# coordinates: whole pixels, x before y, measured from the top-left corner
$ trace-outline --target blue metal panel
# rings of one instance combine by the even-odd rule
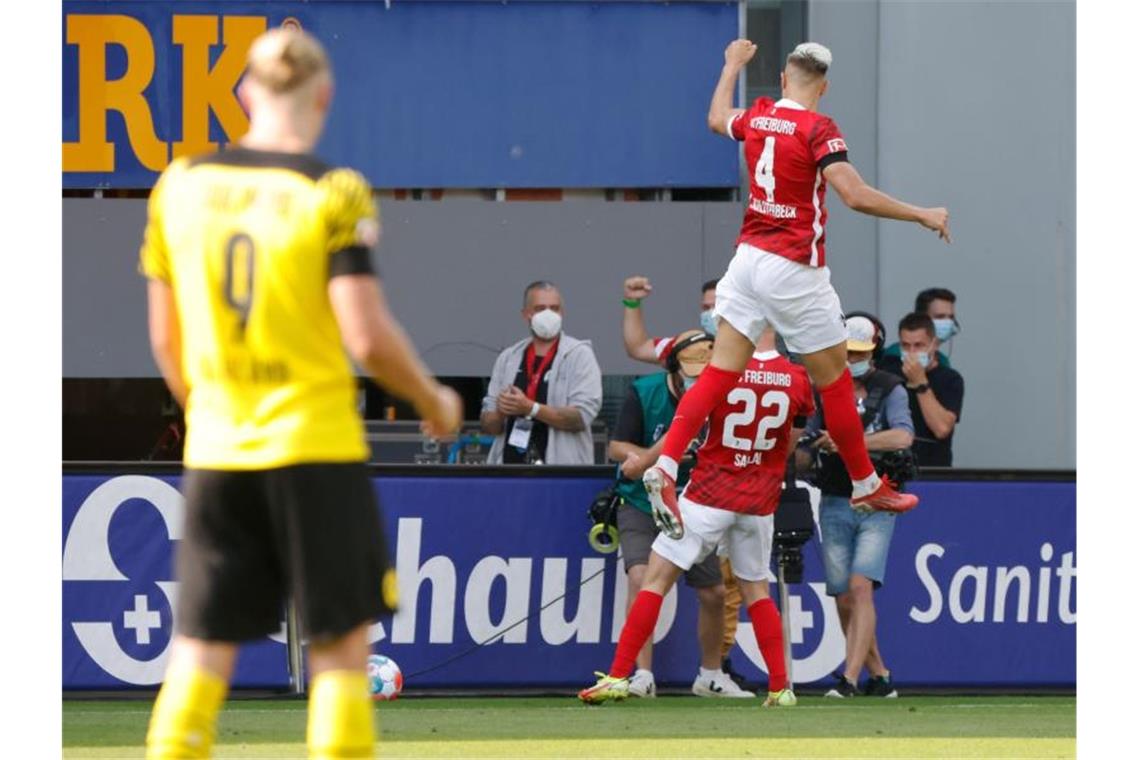
[[[398,661],[410,687],[581,685],[588,674],[609,664],[626,607],[617,593],[626,587],[615,555],[599,556],[587,546],[586,506],[609,479],[532,473],[532,477],[441,475],[427,468],[423,476],[383,476],[375,480],[401,585],[402,616],[373,628],[374,649]],[[917,510],[897,518],[883,587],[876,595],[879,644],[900,686],[1075,686],[1075,484],[1071,482],[919,482],[912,484],[924,501]],[[170,639],[171,554],[182,512],[175,476],[63,475],[63,685],[65,689],[152,687],[160,678]],[[834,600],[825,594],[818,542],[805,547],[805,582],[789,587],[795,681],[830,683],[830,674],[844,661],[845,647]],[[697,664],[696,599],[684,583],[663,611],[663,638],[654,648],[654,670],[659,684],[688,685]],[[238,687],[283,686],[287,682],[285,648],[280,641],[261,640],[244,648],[234,682]],[[747,621],[738,630],[734,662],[747,676],[760,677],[763,663]],[[500,628],[524,619],[505,640],[473,648]],[[540,609],[565,591],[565,602]]]
[[[63,141],[78,140],[78,49],[67,43],[67,17],[76,14],[124,14],[145,25],[155,52],[155,75],[145,92],[158,138],[169,145],[183,136],[182,47],[171,42],[175,15],[262,16],[271,27],[292,16],[327,45],[337,77],[336,95],[325,136],[317,150],[329,161],[358,167],[379,187],[539,187],[736,186],[738,177],[736,145],[709,133],[705,124],[706,108],[722,62],[721,50],[737,33],[737,3],[724,2],[653,3],[641,2],[394,2],[389,9],[381,2],[64,2],[63,57]],[[151,186],[156,176],[134,157],[120,113],[107,114],[108,138],[117,148],[113,172],[64,172],[64,187]],[[116,79],[125,69],[125,49],[110,46],[106,77]],[[211,140],[227,138],[212,115]],[[223,48],[212,49],[213,61]]]

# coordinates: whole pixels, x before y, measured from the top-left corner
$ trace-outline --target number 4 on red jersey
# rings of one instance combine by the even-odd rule
[[[729,136],[745,143],[745,158],[751,177],[751,192],[738,241],[809,266],[825,267],[826,185],[822,171],[830,163],[847,159],[847,146],[839,129],[829,117],[808,110],[791,99],[758,98],[749,110],[735,113],[726,125]]]

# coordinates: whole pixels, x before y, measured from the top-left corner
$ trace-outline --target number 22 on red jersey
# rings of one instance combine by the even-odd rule
[[[724,401],[715,408],[710,418],[708,437],[698,453],[698,462],[684,495],[696,503],[728,510],[756,514],[771,514],[775,509],[781,491],[794,419],[812,414],[814,405],[806,370],[773,352],[753,356],[737,385],[729,391]]]

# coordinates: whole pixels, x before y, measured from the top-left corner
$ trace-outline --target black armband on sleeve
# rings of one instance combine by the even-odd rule
[[[371,261],[370,249],[363,246],[352,246],[336,252],[330,256],[329,267],[329,279],[342,275],[369,274],[376,273]]]
[[[807,424],[807,417],[803,416],[797,416],[793,418],[793,428],[805,428]]]
[[[819,161],[818,166],[819,170],[821,171],[831,164],[839,162],[848,162],[848,154],[845,150],[832,153],[825,156]]]

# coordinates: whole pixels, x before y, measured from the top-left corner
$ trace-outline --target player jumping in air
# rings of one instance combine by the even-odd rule
[[[356,403],[356,380],[345,350],[386,389],[412,402],[430,435],[453,433],[463,418],[460,397],[428,376],[401,327],[390,314],[369,257],[380,229],[368,182],[353,170],[329,168],[309,153],[320,137],[332,95],[331,72],[322,46],[304,32],[274,29],[253,42],[239,96],[250,115],[250,131],[231,150],[172,163],[152,191],[140,268],[147,278],[151,346],[165,381],[186,412],[185,526],[175,568],[180,587],[171,656],[146,737],[147,758],[208,758],[239,643],[279,631],[283,598],[293,598],[309,641],[308,747],[313,758],[372,757],[374,738],[373,715],[365,669],[370,621],[395,606],[396,591],[372,484],[365,464],[369,453]]]
[[[828,85],[826,75],[832,59],[829,49],[815,43],[802,43],[789,55],[781,75],[782,99],[758,98],[748,110],[731,108],[737,76],[757,50],[751,41],[739,39],[725,49],[725,64],[711,101],[707,122],[712,130],[743,142],[752,185],[736,253],[716,290],[718,332],[711,363],[681,401],[665,441],[661,458],[643,476],[651,501],[659,504],[665,530],[679,537],[683,531],[683,518],[675,492],[677,462],[712,410],[735,385],[766,325],[771,325],[784,337],[790,350],[799,354],[819,394],[830,432],[853,483],[852,505],[857,508],[904,512],[917,505],[917,496],[900,493],[877,475],[869,459],[846,360],[846,333],[839,299],[831,283],[825,257],[826,189],[829,182],[849,208],[875,216],[919,223],[950,242],[946,208],[919,208],[896,200],[866,184],[848,160],[845,140],[833,120],[816,111]]]
[[[742,375],[712,412],[708,435],[697,455],[697,465],[679,503],[686,530],[676,539],[660,532],[653,544],[645,580],[629,611],[608,674],[600,674],[596,684],[579,692],[579,699],[590,704],[627,697],[637,654],[654,630],[663,600],[683,572],[705,559],[721,544],[725,545],[769,673],[767,707],[795,705],[796,699],[787,682],[780,615],[769,594],[773,517],[779,502],[791,440],[799,437],[793,432],[796,421],[814,413],[811,385],[804,370],[776,353],[774,331],[764,328]]]

